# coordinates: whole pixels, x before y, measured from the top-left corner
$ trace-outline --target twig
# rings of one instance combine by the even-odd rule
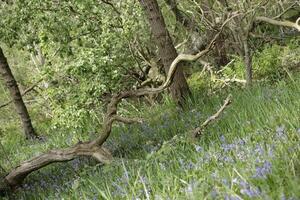
[[[282,12],[276,16],[272,18],[275,19],[273,20],[280,18],[287,12],[294,7],[297,3],[297,1],[295,1],[295,2],[285,9],[282,11],[284,12]]]
[[[219,81],[225,83],[230,82],[234,82],[244,84],[246,84],[246,80],[242,79],[232,78],[228,78],[224,79],[215,79],[215,81]]]
[[[224,103],[220,109],[213,115],[206,119],[206,121],[202,123],[200,127],[198,127],[195,129],[190,132],[192,132],[192,136],[195,138],[201,136],[202,133],[205,128],[212,122],[219,118],[220,116],[228,105],[230,105],[232,101],[231,100],[231,95],[229,95],[224,102]]]
[[[38,80],[35,84],[34,84],[28,88],[24,90],[21,94],[21,96],[24,96],[25,95],[34,89],[43,79]],[[14,101],[12,100],[11,100],[7,101],[7,102],[2,104],[1,106],[0,104],[0,109],[8,105]]]

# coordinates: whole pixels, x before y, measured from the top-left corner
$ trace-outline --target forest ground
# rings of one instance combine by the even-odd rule
[[[257,83],[250,89],[233,88],[224,90],[213,95],[207,95],[202,91],[193,91],[194,98],[184,110],[180,110],[172,103],[168,97],[164,97],[164,103],[155,105],[151,107],[144,105],[138,108],[128,106],[127,114],[142,117],[146,120],[143,124],[130,125],[115,125],[106,146],[113,151],[115,160],[112,164],[104,166],[86,158],[76,159],[67,163],[54,164],[33,173],[25,180],[23,187],[18,189],[8,198],[17,199],[168,199],[300,199],[300,115],[300,77],[296,75],[291,79],[278,81],[272,84],[261,84]],[[10,106],[0,110],[0,136],[1,140],[0,159],[1,166],[8,170],[22,161],[49,149],[63,147],[96,137],[95,133],[88,128],[93,126],[92,122],[86,125],[86,134],[66,131],[62,129],[58,131],[50,131],[51,124],[43,120],[37,110],[31,108],[31,115],[38,133],[45,137],[45,142],[26,141],[23,136],[17,124],[18,117],[12,113],[14,107]],[[198,126],[208,117],[218,110],[223,101],[230,92],[233,101],[218,120],[209,126],[198,140],[192,140],[189,135],[189,131]]]

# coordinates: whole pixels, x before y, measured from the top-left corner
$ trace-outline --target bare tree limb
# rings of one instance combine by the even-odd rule
[[[295,23],[288,21],[281,21],[275,20],[267,17],[261,16],[259,16],[255,18],[256,21],[260,21],[275,25],[280,26],[282,26],[294,28],[298,30],[300,33],[300,28],[299,21],[300,23],[300,18],[297,19]]]
[[[195,137],[199,137],[202,133],[205,128],[211,123],[217,119],[218,119],[225,109],[226,107],[227,109],[228,105],[230,105],[232,101],[231,100],[231,95],[229,95],[224,102],[224,103],[218,111],[213,115],[206,119],[206,121],[201,124],[201,126],[193,130],[192,131],[192,136]]]
[[[291,9],[295,7],[296,4],[297,6],[298,2],[296,1],[288,7],[284,9],[281,13],[274,17],[273,18],[274,20],[280,18],[287,12]]]

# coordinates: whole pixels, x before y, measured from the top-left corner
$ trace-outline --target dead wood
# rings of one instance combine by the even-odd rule
[[[297,19],[295,23],[290,21],[280,21],[266,17],[263,16],[259,16],[255,18],[255,20],[265,22],[273,25],[289,27],[297,29],[300,33],[300,18]]]
[[[224,103],[221,107],[216,113],[209,117],[202,123],[200,127],[198,127],[195,129],[191,131],[192,136],[195,138],[201,136],[204,129],[210,124],[214,121],[218,119],[223,112],[228,106],[229,105],[230,105],[232,101],[231,100],[231,95],[229,95],[224,102]]]

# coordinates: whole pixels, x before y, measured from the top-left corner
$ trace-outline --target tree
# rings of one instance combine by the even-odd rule
[[[16,81],[12,73],[8,63],[6,57],[5,57],[1,47],[0,48],[0,73],[3,79],[6,84],[14,103],[17,111],[20,117],[22,122],[25,135],[27,139],[34,138],[38,137],[37,136],[32,125],[30,116],[22,98],[21,94]]]
[[[174,46],[171,38],[166,26],[163,16],[156,0],[140,0],[141,5],[143,8],[148,19],[151,29],[151,31],[155,39],[155,42],[158,48],[158,52],[163,64],[165,73],[168,73],[169,69],[173,61],[178,55]],[[190,92],[189,88],[182,69],[182,64],[181,64],[176,71],[174,76],[173,81],[170,87],[170,91],[173,99],[180,105],[182,106],[187,96],[189,96]]]

